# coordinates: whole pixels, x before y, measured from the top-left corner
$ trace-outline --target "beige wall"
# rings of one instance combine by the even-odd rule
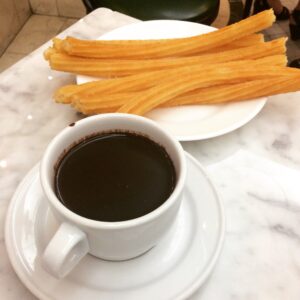
[[[30,6],[28,0],[0,0],[0,56],[4,52],[6,48],[13,39],[31,14]]]
[[[49,15],[60,16],[66,17],[79,18],[83,17],[86,13],[85,8],[81,0],[30,0],[31,7],[33,11],[33,13],[45,15]]]

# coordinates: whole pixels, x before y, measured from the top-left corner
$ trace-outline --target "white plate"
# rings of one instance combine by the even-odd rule
[[[145,115],[147,117],[155,121],[168,131],[180,141],[187,141],[207,139],[225,134],[234,130],[244,125],[257,115],[266,103],[267,98],[259,98],[261,99],[217,105],[198,105],[156,109]],[[149,21],[131,24],[112,31],[104,35],[99,39],[111,40],[116,39],[145,39],[174,38],[190,36],[209,32],[215,30],[213,27],[195,23],[182,21],[164,20],[159,20],[155,21]],[[92,77],[77,75],[77,83],[83,83],[96,79]]]
[[[12,200],[7,214],[5,235],[8,254],[14,268],[21,280],[32,293],[41,299],[54,300],[98,300],[102,299],[109,300],[113,299],[132,300],[172,300],[185,299],[193,293],[204,281],[213,269],[221,250],[224,234],[224,213],[220,201],[212,184],[202,168],[196,160],[187,154],[188,168],[188,176],[182,205],[177,220],[167,236],[157,246],[138,258],[122,262],[114,262],[104,261],[88,255],[79,264],[65,279],[57,280],[42,269],[40,257],[47,243],[50,239],[58,225],[52,215],[42,192],[39,179],[38,165],[27,175],[18,188]]]

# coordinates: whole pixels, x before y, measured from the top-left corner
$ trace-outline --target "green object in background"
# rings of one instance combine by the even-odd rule
[[[136,18],[142,20],[165,19],[173,19],[197,22],[205,24],[211,24],[217,16],[219,9],[219,0],[151,0],[147,1],[143,0],[83,0],[88,12],[89,12],[99,7],[106,7]]]

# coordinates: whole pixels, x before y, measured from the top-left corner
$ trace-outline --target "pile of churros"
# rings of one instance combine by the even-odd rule
[[[196,104],[216,104],[247,100],[277,94],[295,91],[300,89],[300,70],[286,67],[286,38],[280,38],[266,43],[260,31],[272,25],[275,20],[273,10],[266,10],[260,13],[236,23],[215,31],[200,35],[185,38],[150,40],[81,40],[70,37],[63,39],[54,38],[52,47],[45,51],[44,56],[53,70],[98,77],[99,80],[82,84],[63,86],[56,91],[54,98],[56,102],[71,105],[80,112],[86,115],[110,112],[119,112],[143,115],[157,107],[167,107]]]

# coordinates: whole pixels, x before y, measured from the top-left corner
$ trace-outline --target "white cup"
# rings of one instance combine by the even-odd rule
[[[181,202],[186,174],[186,164],[184,152],[179,142],[172,137],[155,123],[145,118],[127,114],[104,114],[86,118],[77,122],[72,126],[67,127],[54,138],[47,147],[41,163],[40,172],[41,182],[46,198],[55,217],[60,223],[60,227],[49,242],[42,256],[42,264],[47,271],[58,278],[66,276],[87,253],[103,259],[116,261],[134,258],[146,252],[157,244],[171,226],[175,219]],[[54,190],[55,167],[64,152],[83,138],[92,134],[115,130],[129,131],[144,135],[164,147],[173,162],[176,172],[177,180],[175,188],[169,198],[159,207],[146,215],[133,219],[117,222],[105,222],[88,219],[73,212],[64,206],[57,197]]]

